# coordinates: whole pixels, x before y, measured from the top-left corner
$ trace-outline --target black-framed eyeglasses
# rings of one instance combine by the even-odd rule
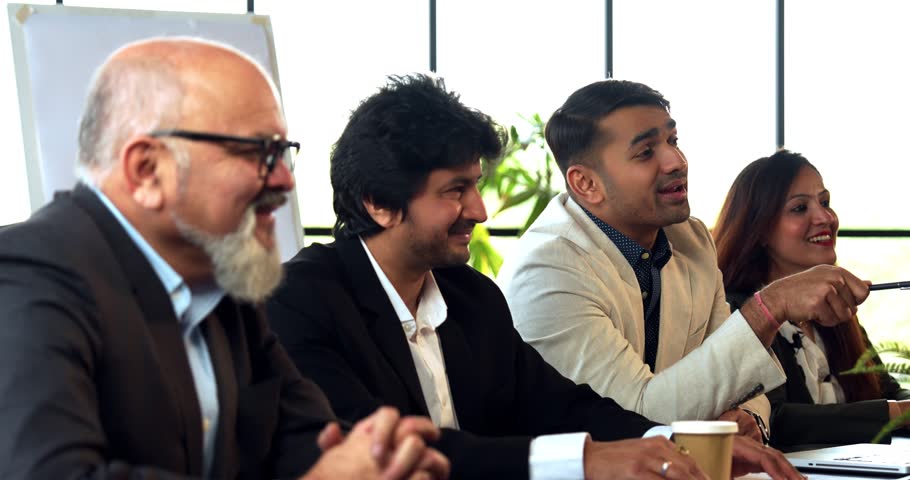
[[[193,141],[200,141],[214,143],[227,147],[235,153],[250,153],[243,151],[243,146],[257,149],[260,161],[259,166],[259,175],[261,179],[265,179],[273,172],[279,159],[283,159],[289,170],[293,172],[295,164],[295,157],[299,153],[300,143],[283,139],[277,134],[269,138],[236,136],[174,129],[167,130],[157,130],[148,134],[153,137],[172,137],[181,138]],[[234,148],[230,148],[231,144],[235,144]]]

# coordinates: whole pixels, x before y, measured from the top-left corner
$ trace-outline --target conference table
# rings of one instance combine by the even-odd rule
[[[893,477],[878,477],[865,475],[859,476],[851,475],[829,474],[820,474],[810,473],[806,475],[809,480],[873,480],[887,478],[890,480],[910,480],[910,475],[895,478]],[[737,477],[737,480],[767,480],[771,478],[765,474],[754,474],[740,477]]]
[[[888,478],[891,480],[910,480],[910,475],[899,477],[879,477],[867,475],[836,474],[830,473],[821,474],[819,473],[808,473],[806,477],[810,480],[873,480],[883,478]],[[771,477],[765,474],[752,474],[736,478],[739,480],[767,480]],[[910,444],[910,437],[904,436],[894,436],[892,439],[892,444],[905,446]]]

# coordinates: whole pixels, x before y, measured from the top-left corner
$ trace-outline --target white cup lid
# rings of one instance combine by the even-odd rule
[[[738,432],[738,426],[736,422],[728,421],[676,421],[672,423],[673,433],[690,434],[726,434]]]

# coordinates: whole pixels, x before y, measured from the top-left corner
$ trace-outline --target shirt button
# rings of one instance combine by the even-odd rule
[[[643,252],[641,256],[642,259],[646,260],[650,258],[650,254],[647,252]]]
[[[647,298],[649,294],[649,292],[647,291],[642,291],[642,296],[643,298]]]
[[[211,424],[210,420],[208,418],[204,418],[203,421],[203,432],[208,432],[209,428],[210,428]]]

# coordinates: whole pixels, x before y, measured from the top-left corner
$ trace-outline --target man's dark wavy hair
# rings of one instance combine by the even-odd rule
[[[333,232],[336,238],[368,237],[381,231],[382,227],[374,222],[362,203],[366,198],[378,206],[407,215],[408,202],[424,188],[426,179],[433,170],[463,166],[480,158],[487,163],[486,168],[499,159],[506,141],[505,132],[486,115],[462,104],[457,93],[447,91],[442,80],[425,75],[416,74],[405,76],[391,76],[387,85],[361,103],[351,115],[349,122],[332,151],[330,172],[336,221]]]

